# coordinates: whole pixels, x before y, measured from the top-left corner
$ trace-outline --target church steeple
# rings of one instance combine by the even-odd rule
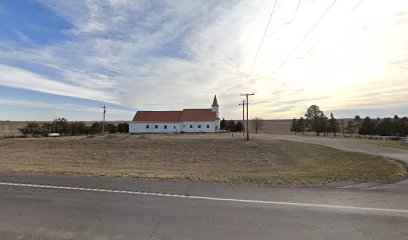
[[[212,108],[214,106],[219,107],[217,100],[217,98],[215,94],[214,99],[212,104]]]
[[[216,96],[215,94],[213,102],[211,108],[212,106],[212,112],[216,113],[216,117],[219,118],[219,107]]]

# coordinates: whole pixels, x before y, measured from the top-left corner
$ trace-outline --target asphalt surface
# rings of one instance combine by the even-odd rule
[[[154,180],[115,178],[100,178],[73,176],[13,174],[1,174],[0,179],[0,239],[196,239],[390,239],[408,239],[408,185],[398,183],[359,187],[327,187],[281,188],[215,185],[186,182],[165,182]],[[406,154],[397,151],[382,149],[379,154]]]
[[[272,188],[212,185],[183,182],[164,182],[152,180],[109,178],[75,177],[30,175],[0,175],[0,239],[408,239],[408,195],[404,192],[380,190],[366,190],[326,188]],[[23,183],[32,185],[6,185],[11,183]],[[74,188],[55,188],[55,186]]]

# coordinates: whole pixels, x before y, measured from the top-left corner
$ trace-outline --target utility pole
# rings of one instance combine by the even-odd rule
[[[103,136],[105,132],[105,117],[107,110],[106,111],[106,106],[104,106],[100,108],[103,108],[103,120],[102,131]]]
[[[242,104],[238,104],[241,105],[242,105],[243,109],[241,110],[243,110],[242,115],[242,119],[243,131],[242,135],[243,133],[243,137],[244,139],[245,131],[245,113],[244,115],[245,109],[245,100],[242,100]]]
[[[247,136],[247,141],[249,141],[249,118],[248,120],[249,112],[249,108],[248,110],[249,105],[248,102],[249,104],[248,96],[251,96],[255,94],[253,93],[249,94],[247,93],[245,94],[241,94],[241,96],[246,96],[246,97],[247,113],[246,111],[247,115],[247,130],[246,128]]]

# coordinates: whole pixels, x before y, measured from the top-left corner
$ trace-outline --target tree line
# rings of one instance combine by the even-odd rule
[[[243,123],[240,121],[235,122],[234,120],[230,120],[228,121],[223,118],[220,122],[220,130],[232,132],[242,132],[244,129]]]
[[[65,118],[56,118],[53,122],[40,124],[35,122],[28,123],[25,127],[19,129],[23,135],[33,135],[35,136],[46,135],[49,133],[58,133],[62,135],[73,135],[71,136],[80,135],[93,135],[102,133],[103,126],[101,122],[96,122],[89,126],[83,122],[79,121],[69,121]],[[112,123],[107,123],[109,124],[105,124],[105,132],[114,133],[129,133],[129,123],[119,123],[116,125]]]
[[[331,132],[335,135],[340,132],[344,134],[376,135],[385,136],[399,136],[404,137],[408,135],[408,118],[406,117],[401,118],[396,115],[392,118],[374,119],[367,117],[363,119],[358,115],[351,120],[337,120],[331,112],[329,119],[317,105],[312,105],[307,110],[305,114],[305,118],[293,119],[290,127],[290,131],[295,133],[314,132],[318,135],[322,133],[326,135]]]
[[[321,132],[325,135],[329,133],[337,134],[340,129],[340,125],[338,121],[337,121],[332,113],[330,115],[330,119],[326,116],[322,110],[316,105],[311,105],[307,110],[305,114],[305,118],[302,117],[298,119],[294,118],[291,123],[290,130],[292,132],[298,133],[311,132],[315,132],[318,136]]]
[[[220,130],[222,130],[232,132],[240,132],[244,131],[245,127],[242,121],[237,121],[231,120],[227,121],[224,119],[223,118],[220,122]],[[254,129],[256,134],[257,134],[259,130],[263,127],[264,123],[262,118],[258,117],[256,117],[251,120],[251,125]]]
[[[379,119],[381,118],[371,119],[370,117],[366,117],[363,119],[358,115],[352,120],[347,122],[347,123],[344,127],[344,133],[357,133],[361,135],[372,135],[389,136],[393,136],[404,137],[408,136],[408,117],[403,117],[401,118],[396,115],[392,118],[387,118]]]

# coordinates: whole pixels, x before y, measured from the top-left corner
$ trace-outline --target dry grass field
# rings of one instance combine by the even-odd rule
[[[21,134],[19,130],[18,129],[23,127],[27,125],[28,122],[16,121],[0,121],[0,137],[10,135],[19,135]]]
[[[0,172],[24,172],[70,174],[77,174],[101,176],[117,176],[140,177],[167,179],[185,179],[197,181],[235,183],[276,184],[302,184],[325,183],[336,181],[361,181],[390,180],[406,175],[405,169],[401,165],[381,157],[341,151],[323,146],[284,141],[270,140],[263,140],[241,141],[238,136],[232,143],[229,134],[182,134],[178,135],[113,135],[90,137],[33,138],[21,139],[0,139]]]
[[[290,130],[291,120],[263,120],[263,126],[259,129],[258,133],[263,134],[290,134]],[[253,125],[251,121],[249,122],[250,126],[250,131],[253,132],[255,131]]]

